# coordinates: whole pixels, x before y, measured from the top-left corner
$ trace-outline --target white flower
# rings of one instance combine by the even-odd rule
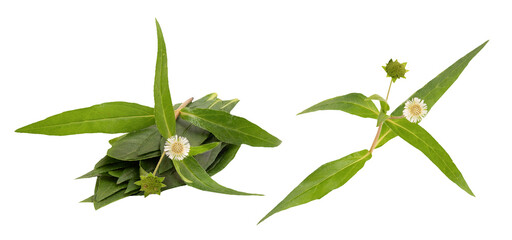
[[[424,102],[424,101],[420,99],[415,97],[415,98],[406,102],[404,108],[403,113],[407,120],[414,123],[421,121],[426,115],[427,113],[427,106]]]
[[[167,156],[173,160],[182,160],[186,157],[187,157],[190,150],[190,146],[189,142],[187,138],[180,136],[177,135],[170,137],[166,142],[164,147],[164,151]]]

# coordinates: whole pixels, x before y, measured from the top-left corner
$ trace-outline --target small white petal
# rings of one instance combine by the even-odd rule
[[[175,135],[175,136],[170,137],[166,142],[164,147],[164,151],[167,156],[173,160],[182,160],[186,157],[187,157],[190,150],[190,144],[187,138],[180,136]]]
[[[424,102],[424,101],[416,97],[406,102],[404,107],[403,114],[406,118],[408,120],[411,122],[415,123],[420,121],[426,116],[427,112],[427,106]]]

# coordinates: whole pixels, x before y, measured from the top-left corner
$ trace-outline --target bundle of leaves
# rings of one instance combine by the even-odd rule
[[[158,51],[154,87],[155,108],[152,108],[134,103],[122,102],[110,102],[65,112],[15,130],[19,132],[52,135],[66,135],[88,133],[126,133],[110,140],[111,147],[104,158],[98,161],[93,170],[78,178],[86,178],[97,177],[94,195],[81,202],[91,202],[98,209],[120,199],[130,196],[156,194],[185,184],[202,190],[226,194],[241,195],[260,195],[236,191],[218,184],[211,177],[226,167],[234,158],[242,144],[258,147],[274,147],[280,144],[280,140],[246,119],[229,114],[236,105],[239,99],[223,101],[214,92],[196,101],[188,100],[181,104],[172,105],[168,81],[166,47],[161,29],[157,21]],[[186,144],[189,149],[182,158],[172,158],[164,146],[178,136],[187,140]]]
[[[82,202],[92,202],[97,209],[122,198],[133,195],[143,195],[139,185],[135,184],[144,172],[153,172],[162,154],[166,139],[160,134],[155,124],[151,126],[136,130],[110,140],[111,148],[107,151],[107,155],[96,164],[93,170],[78,178],[86,178],[97,177],[96,185],[93,195]],[[211,176],[225,168],[235,156],[241,145],[221,141],[217,139],[215,135],[184,120],[180,117],[176,122],[176,134],[187,138],[192,146],[204,146],[199,151],[188,153],[194,157],[202,168]],[[221,111],[228,113],[237,105],[238,99],[223,101],[217,98],[217,94],[213,93],[189,104],[188,109],[207,109]],[[186,185],[177,172],[169,158],[164,158],[157,172],[159,177],[164,177],[162,191],[180,186]]]

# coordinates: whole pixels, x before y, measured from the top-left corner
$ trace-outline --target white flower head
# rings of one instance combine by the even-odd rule
[[[166,142],[164,147],[164,151],[167,156],[173,160],[182,160],[186,157],[187,157],[190,150],[190,144],[187,138],[181,136],[175,135],[169,138],[168,138]]]
[[[427,112],[427,106],[424,102],[424,101],[420,99],[415,97],[415,98],[406,102],[404,108],[403,113],[407,120],[411,122],[416,123],[420,121],[426,116]]]

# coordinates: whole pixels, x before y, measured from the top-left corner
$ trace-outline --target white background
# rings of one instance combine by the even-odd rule
[[[395,1],[267,1],[82,1],[1,1],[0,6],[0,36],[1,170],[1,239],[52,238],[57,239],[290,239],[512,239],[512,159],[509,152],[512,132],[510,102],[512,37],[510,33],[511,13],[506,1],[428,1],[423,4]],[[243,191],[265,193],[265,197],[246,197],[222,195],[181,187],[158,196],[126,198],[97,211],[91,205],[77,203],[93,193],[94,179],[73,180],[91,169],[106,152],[111,135],[93,134],[59,137],[13,133],[15,129],[60,112],[110,101],[127,101],[153,106],[152,94],[157,45],[154,17],[159,19],[167,43],[171,92],[175,102],[216,91],[222,99],[240,98],[240,102],[232,113],[251,120],[284,141],[278,148],[254,148],[243,146],[235,160],[213,179],[226,186]],[[295,116],[298,112],[322,100],[354,92],[385,95],[389,81],[381,67],[391,58],[408,62],[407,79],[399,79],[392,89],[389,102],[393,108],[451,64],[486,40],[491,40],[468,66],[458,80],[440,100],[421,124],[445,147],[477,197],[471,197],[446,178],[422,153],[398,138],[375,151],[373,157],[354,178],[322,199],[278,213],[257,226],[257,222],[311,172],[322,164],[369,147],[376,131],[374,120],[364,119],[341,112],[327,111]]]

